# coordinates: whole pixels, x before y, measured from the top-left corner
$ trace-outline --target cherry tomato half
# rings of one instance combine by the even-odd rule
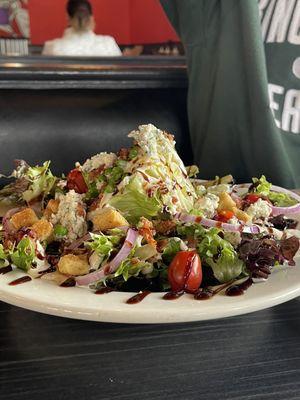
[[[81,172],[77,169],[72,169],[74,170],[71,170],[67,177],[67,188],[70,190],[76,190],[74,191],[80,194],[87,193],[88,189],[87,185]]]
[[[260,196],[255,194],[249,194],[247,195],[246,195],[244,199],[247,203],[252,204],[256,203],[260,198]]]
[[[192,293],[195,293],[198,289],[202,281],[202,274],[201,261],[199,255],[194,251],[179,251],[176,255],[171,263],[169,267],[168,274],[168,279],[171,285],[171,289],[175,292],[184,291]]]
[[[226,223],[232,218],[233,218],[235,214],[232,211],[228,210],[223,210],[219,212],[216,219],[219,221]]]

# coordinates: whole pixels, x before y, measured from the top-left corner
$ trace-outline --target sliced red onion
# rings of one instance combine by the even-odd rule
[[[241,201],[241,199],[236,193],[232,192],[230,195],[233,201],[237,202]]]
[[[275,192],[287,194],[288,195],[292,198],[298,201],[298,203],[292,206],[287,207],[283,207],[271,206],[272,208],[272,215],[276,216],[282,214],[292,214],[299,213],[300,211],[300,196],[296,193],[287,189],[278,186],[272,185],[271,190]],[[249,188],[252,184],[248,183],[247,184],[243,184],[237,185],[234,186],[233,191],[236,187],[238,189],[245,188]]]
[[[138,237],[139,236],[138,231],[135,230],[130,228],[127,233],[124,244],[119,252],[115,257],[109,264],[109,273],[112,273],[116,271],[118,267],[124,259],[128,256],[132,249]]]
[[[117,269],[121,263],[130,253],[139,236],[138,231],[131,228],[129,228],[124,242],[122,247],[118,253],[111,262],[101,268],[101,269],[86,275],[78,277],[76,279],[77,284],[85,286],[104,278],[107,275],[114,273]]]
[[[288,215],[293,214],[300,213],[300,203],[296,204],[296,205],[288,207],[280,207],[272,206],[272,215],[274,216],[283,215],[281,214]]]
[[[15,214],[25,208],[23,207],[17,207],[12,209],[11,209],[8,211],[7,212],[3,217],[3,219],[9,219]]]
[[[299,213],[300,211],[300,196],[297,194],[289,190],[276,186],[272,185],[271,189],[276,192],[283,193],[288,195],[292,198],[298,201],[298,203],[292,206],[286,207],[280,207],[272,206],[272,214],[275,216],[282,214],[292,214]]]
[[[178,213],[175,217],[179,219],[180,221],[185,222],[195,222],[200,224],[206,227],[215,227],[225,230],[223,231],[233,232],[254,233],[252,234],[260,233],[260,227],[256,225],[251,225],[237,224],[239,225],[225,223],[200,216],[196,216],[192,215]]]

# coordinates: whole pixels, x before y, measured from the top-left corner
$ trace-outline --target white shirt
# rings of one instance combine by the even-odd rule
[[[113,37],[104,35],[96,35],[93,31],[77,32],[72,28],[66,29],[62,38],[45,42],[42,54],[44,55],[67,56],[121,56],[122,53],[115,40]]]

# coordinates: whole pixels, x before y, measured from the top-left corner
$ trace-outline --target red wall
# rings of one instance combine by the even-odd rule
[[[170,24],[161,7],[158,0],[91,0],[93,7],[96,24],[96,33],[101,34],[109,34],[115,37],[119,44],[144,43],[155,43],[164,42],[169,40],[178,41],[178,37]],[[66,0],[29,0],[29,9],[31,29],[31,40],[33,44],[41,44],[48,40],[61,36],[67,24],[67,19],[65,10]]]
[[[130,17],[131,39],[133,43],[154,43],[165,42],[170,40],[175,41],[179,41],[179,40],[173,28],[169,22],[158,0],[129,0],[130,6]]]

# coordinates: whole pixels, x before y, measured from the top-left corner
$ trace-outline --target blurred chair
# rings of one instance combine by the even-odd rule
[[[0,38],[0,55],[5,56],[25,56],[29,54],[29,52],[28,39],[14,39]]]

